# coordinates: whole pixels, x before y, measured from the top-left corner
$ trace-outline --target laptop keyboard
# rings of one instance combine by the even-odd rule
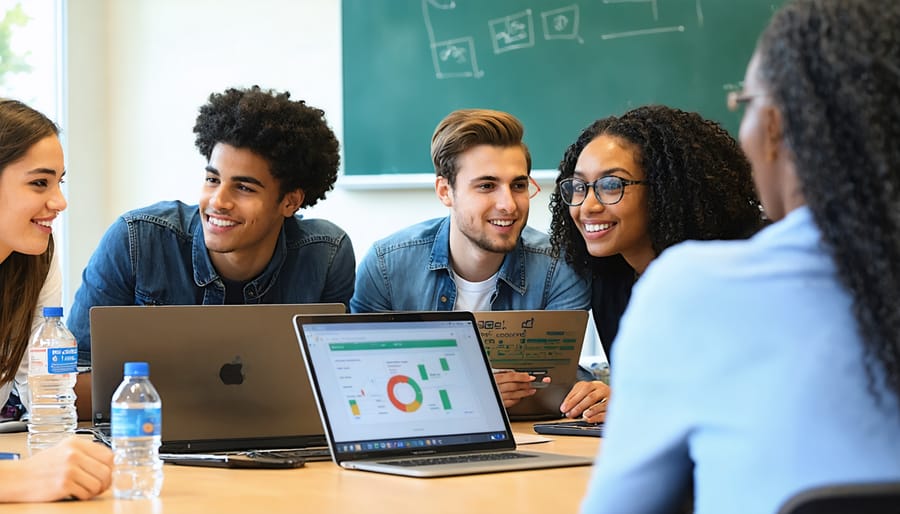
[[[497,461],[502,461],[514,459],[535,457],[535,455],[525,454],[513,452],[503,452],[501,453],[473,454],[467,454],[447,456],[409,459],[385,461],[381,464],[387,464],[411,467],[450,464]]]

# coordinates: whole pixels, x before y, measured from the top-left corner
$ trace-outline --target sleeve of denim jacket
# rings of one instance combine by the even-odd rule
[[[390,311],[392,306],[389,297],[388,285],[384,273],[379,265],[380,260],[377,254],[377,248],[373,245],[363,258],[357,271],[355,291],[350,303],[350,309],[352,313],[365,313]]]
[[[333,256],[321,297],[319,301],[323,303],[342,303],[347,307],[354,292],[355,270],[356,266],[355,255],[350,238],[345,233]]]
[[[91,307],[99,305],[135,305],[134,295],[135,281],[131,259],[127,221],[120,217],[106,232],[92,255],[82,275],[82,283],[75,295],[74,301],[67,320],[68,327],[75,337],[78,345],[79,363],[83,365],[89,365],[91,352],[90,323],[89,314]]]
[[[580,275],[562,259],[554,259],[551,278],[545,310],[586,310],[590,308],[591,296],[591,286],[590,279]]]

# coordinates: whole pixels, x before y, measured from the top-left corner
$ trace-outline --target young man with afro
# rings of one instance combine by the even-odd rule
[[[339,145],[322,112],[300,100],[291,100],[289,92],[277,92],[254,87],[211,94],[207,103],[201,107],[194,129],[196,146],[207,161],[199,205],[187,205],[179,201],[166,201],[122,214],[106,232],[88,263],[67,322],[78,342],[80,363],[90,363],[90,345],[89,308],[100,305],[196,305],[349,302],[355,283],[355,257],[347,233],[327,220],[303,219],[296,211],[317,204],[334,185],[339,165]],[[79,379],[79,391],[84,397],[88,381]]]

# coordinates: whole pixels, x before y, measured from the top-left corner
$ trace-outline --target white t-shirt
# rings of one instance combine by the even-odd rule
[[[471,282],[464,279],[457,275],[451,268],[450,273],[457,289],[457,298],[454,306],[454,310],[459,311],[491,311],[491,297],[495,290],[498,278],[499,271],[484,281],[478,282]]]
[[[59,259],[59,252],[57,248],[53,256],[48,274],[39,296],[38,302],[35,309],[31,332],[33,333],[42,321],[43,306],[62,306],[62,274]],[[0,385],[0,407],[6,403],[11,391],[14,387],[23,403],[28,409],[30,402],[27,384],[28,362],[26,350],[15,376],[14,382],[8,382]]]

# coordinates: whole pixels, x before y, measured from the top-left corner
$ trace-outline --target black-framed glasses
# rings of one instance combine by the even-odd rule
[[[586,182],[578,178],[573,177],[562,180],[558,185],[561,199],[566,205],[574,207],[582,205],[586,198],[588,189],[593,189],[596,200],[603,205],[612,205],[620,202],[624,195],[625,187],[633,185],[643,184],[647,181],[625,179],[613,175],[602,177],[592,182]]]

